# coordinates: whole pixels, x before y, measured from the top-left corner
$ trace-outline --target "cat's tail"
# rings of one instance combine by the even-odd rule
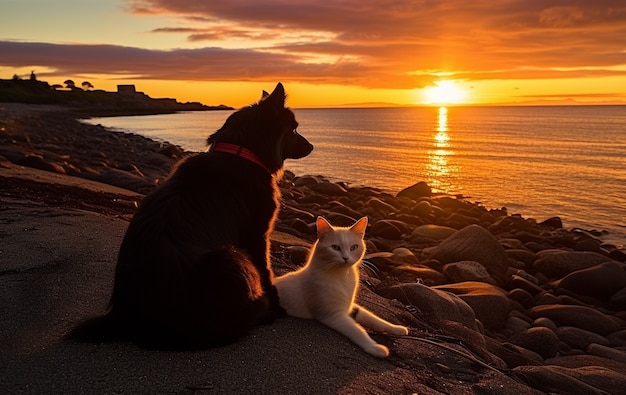
[[[113,314],[109,313],[108,314],[91,318],[80,323],[63,337],[67,340],[85,343],[100,343],[124,340],[126,339],[121,328],[119,322]]]

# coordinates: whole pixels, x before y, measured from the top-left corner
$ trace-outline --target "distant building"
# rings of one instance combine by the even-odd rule
[[[137,92],[134,84],[124,84],[122,85],[117,85],[117,93],[127,95],[135,95]]]

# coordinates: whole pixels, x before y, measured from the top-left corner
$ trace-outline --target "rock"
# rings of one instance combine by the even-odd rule
[[[517,375],[525,382],[535,388],[547,393],[564,394],[579,394],[600,395],[615,394],[622,393],[624,388],[626,388],[626,376],[619,373],[593,366],[593,367],[572,369],[558,366],[518,366],[512,370]]]
[[[517,334],[510,338],[509,342],[537,353],[544,359],[554,357],[557,353],[559,349],[559,339],[553,331],[545,327],[531,327],[525,331]]]
[[[417,183],[398,192],[396,196],[399,197],[407,197],[411,199],[416,200],[423,197],[429,197],[432,195],[432,191],[430,187],[425,181],[421,181]]]
[[[557,328],[557,326],[553,321],[548,318],[544,317],[540,317],[540,318],[535,319],[532,324],[533,327],[545,327],[555,332]]]
[[[626,352],[622,351],[604,345],[593,343],[588,345],[586,352],[588,354],[626,363]]]
[[[534,296],[541,293],[545,291],[545,290],[538,286],[538,281],[530,281],[528,278],[522,277],[521,272],[520,274],[512,275],[507,285],[511,288],[519,288],[524,290]]]
[[[329,182],[321,182],[319,183],[313,183],[307,186],[313,191],[324,195],[333,196],[342,196],[347,195],[347,190],[338,184]]]
[[[599,311],[589,307],[584,306],[562,305],[541,305],[536,306],[529,310],[529,315],[534,318],[545,317],[549,318],[557,323],[561,325],[573,326],[577,328],[583,329],[605,336],[620,329],[620,325],[611,317]]]
[[[517,301],[519,303],[525,308],[531,308],[534,304],[534,299],[532,295],[527,291],[520,288],[516,288],[509,291],[508,296],[511,300]]]
[[[578,294],[590,296],[603,300],[607,300],[618,291],[626,287],[626,274],[623,264],[615,262],[607,262],[584,269],[578,270],[569,274],[562,279],[553,283],[554,289],[559,289],[563,288]]]
[[[581,350],[586,350],[589,345],[593,343],[599,344],[607,347],[610,343],[606,338],[595,333],[579,328],[568,326],[560,326],[555,332],[559,339],[573,348]]]
[[[431,210],[431,204],[427,201],[420,201],[414,206],[409,210],[410,214],[421,217],[426,217],[430,214]]]
[[[23,166],[30,167],[42,170],[64,174],[66,173],[65,169],[61,166],[55,163],[50,162],[37,155],[26,155],[26,156],[15,161],[16,164]]]
[[[520,333],[525,331],[529,329],[530,328],[530,324],[526,321],[518,317],[513,316],[509,316],[506,321],[505,328],[513,333]]]
[[[610,341],[612,346],[621,347],[626,347],[626,329],[622,329],[622,330],[617,331],[607,335],[607,339]]]
[[[397,240],[401,239],[403,234],[406,232],[406,226],[399,221],[389,220],[380,220],[372,224],[368,231],[370,236],[381,237],[386,239]]]
[[[528,266],[532,265],[536,258],[536,253],[523,249],[507,249],[506,252],[507,257],[522,262]]]
[[[550,250],[544,250],[538,254],[538,258],[533,264],[535,268],[550,277],[563,277],[575,271],[588,268],[611,260],[600,254],[592,252],[578,251]]]
[[[444,226],[428,224],[426,225],[422,225],[415,228],[412,233],[412,236],[418,236],[428,238],[435,240],[443,240],[449,237],[457,231],[456,229]]]
[[[538,224],[540,226],[548,227],[554,229],[558,229],[563,227],[560,217],[557,216],[546,219]]]
[[[464,282],[452,284],[442,285],[434,287],[434,289],[450,292],[456,295],[469,305],[473,310],[478,320],[488,329],[493,330],[501,328],[505,323],[507,317],[511,309],[511,304],[504,291],[497,287],[492,285],[480,282]]]
[[[480,263],[473,261],[461,261],[459,262],[451,263],[444,265],[442,272],[451,282],[455,282],[473,281],[484,282],[492,284],[496,284],[484,267]]]
[[[461,261],[475,261],[484,266],[491,275],[503,277],[508,270],[506,253],[495,237],[484,228],[478,225],[469,225],[453,234],[444,240],[437,246],[425,251],[429,256],[429,258],[438,260],[443,263],[449,263]]]
[[[468,304],[458,297],[450,293],[416,283],[411,284],[407,283],[387,287],[379,288],[375,291],[385,297],[391,299],[397,299],[402,303],[414,306],[420,310],[424,315],[438,322],[443,323],[449,321],[458,322],[473,330],[479,330],[476,325],[474,312]]]
[[[626,310],[626,288],[623,288],[612,296],[610,300],[610,304],[621,310]]]
[[[392,270],[389,274],[393,277],[397,278],[400,282],[420,282],[426,285],[432,286],[435,285],[439,285],[447,283],[447,278],[441,273],[429,267],[420,267],[412,265],[402,265]]]

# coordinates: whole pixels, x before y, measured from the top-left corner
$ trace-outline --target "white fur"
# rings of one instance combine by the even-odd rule
[[[373,356],[383,358],[389,356],[389,349],[371,339],[363,327],[367,327],[375,331],[398,335],[408,335],[407,327],[392,324],[378,317],[373,313],[355,303],[359,282],[359,266],[365,253],[364,233],[367,225],[367,217],[362,218],[349,228],[333,227],[320,216],[317,220],[318,238],[312,249],[307,262],[302,268],[277,278],[276,282],[281,306],[292,316],[307,319],[316,319],[347,337]],[[358,311],[355,320],[349,315],[356,307]]]

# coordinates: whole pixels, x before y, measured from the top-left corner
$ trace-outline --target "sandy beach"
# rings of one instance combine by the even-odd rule
[[[0,388],[9,393],[222,393],[365,394],[519,394],[566,393],[615,394],[626,388],[626,252],[606,244],[589,231],[563,228],[557,216],[541,223],[452,197],[432,195],[427,185],[419,182],[394,196],[372,188],[353,188],[315,176],[287,174],[281,182],[283,205],[272,240],[272,265],[278,275],[301,265],[308,244],[314,240],[313,219],[322,214],[338,225],[365,214],[369,217],[367,268],[363,268],[359,302],[385,319],[411,327],[409,337],[371,336],[392,350],[389,359],[374,359],[342,336],[316,322],[289,318],[256,329],[240,341],[227,347],[193,352],[148,351],[129,343],[81,344],[65,341],[62,336],[82,319],[103,312],[110,296],[117,252],[128,222],[142,198],[164,180],[173,164],[187,154],[176,146],[77,122],[71,110],[57,107],[0,103],[0,372]]]

